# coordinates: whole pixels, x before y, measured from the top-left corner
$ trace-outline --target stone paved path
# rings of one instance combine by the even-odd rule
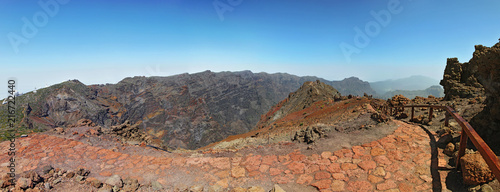
[[[91,176],[102,180],[114,174],[126,177],[136,178],[143,184],[156,180],[167,188],[182,185],[203,185],[207,186],[218,185],[225,190],[237,187],[260,186],[268,190],[276,183],[283,185],[298,185],[328,191],[432,191],[434,180],[434,186],[438,187],[444,186],[444,178],[437,172],[431,175],[431,149],[429,135],[421,127],[396,121],[399,126],[394,133],[376,141],[347,149],[335,151],[327,151],[307,156],[302,154],[298,151],[283,155],[235,154],[229,157],[218,157],[214,154],[193,153],[190,157],[166,153],[161,157],[143,156],[126,154],[96,147],[78,141],[41,134],[37,134],[27,138],[21,138],[18,145],[17,172],[33,170],[48,164],[53,166],[71,170],[81,166],[91,170]],[[6,166],[4,162],[8,161],[6,153],[1,153],[0,160],[2,173]],[[439,165],[443,165],[442,152],[435,158]],[[6,149],[9,142],[1,142],[0,149]]]

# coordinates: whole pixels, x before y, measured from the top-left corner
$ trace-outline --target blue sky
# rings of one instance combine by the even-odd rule
[[[447,57],[458,57],[461,62],[469,61],[476,44],[491,46],[500,39],[500,1],[486,0],[471,1],[393,0],[376,1],[304,0],[154,0],[147,1],[117,0],[101,1],[93,0],[1,0],[0,5],[0,73],[6,86],[8,77],[17,78],[19,88],[23,92],[72,79],[77,79],[87,84],[115,83],[128,76],[165,76],[187,72],[192,73],[208,70],[221,71],[285,72],[297,75],[312,75],[334,80],[355,76],[367,81],[375,81],[421,75],[441,80]],[[356,49],[351,54],[345,54],[340,46],[348,44]],[[366,37],[361,41],[357,28]],[[373,13],[380,16],[378,21]]]

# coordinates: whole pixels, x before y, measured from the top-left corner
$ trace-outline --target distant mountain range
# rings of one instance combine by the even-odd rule
[[[319,80],[334,87],[344,95],[352,94],[357,95],[370,94],[374,93],[369,84],[354,77],[348,78],[341,81],[330,81],[311,76],[301,77],[284,73],[269,74],[265,73],[253,73],[249,71],[216,73],[209,71],[192,74],[183,74],[165,77],[134,77],[126,78],[116,84],[96,85],[85,85],[77,80],[68,81],[21,95],[16,98],[17,107],[16,112],[18,120],[16,126],[20,130],[45,130],[51,128],[68,126],[76,123],[79,119],[86,118],[104,127],[121,124],[128,119],[132,124],[137,123],[146,132],[160,140],[167,146],[194,149],[222,139],[230,135],[245,133],[253,128],[263,114],[280,101],[286,98],[292,92],[298,89],[304,82]],[[7,123],[7,105],[1,105],[0,110],[0,125],[5,128]]]
[[[411,77],[392,80],[379,81],[370,83],[371,88],[376,92],[375,96],[379,98],[386,99],[398,94],[401,94],[411,99],[416,96],[420,96],[427,97],[428,95],[432,95],[438,97],[444,97],[444,90],[439,84],[439,80],[424,76],[411,76]]]

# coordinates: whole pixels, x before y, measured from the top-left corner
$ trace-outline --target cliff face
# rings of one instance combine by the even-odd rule
[[[274,105],[285,98],[291,92],[297,90],[304,82],[309,81],[323,80],[316,77],[302,77],[286,74],[253,73],[249,71],[215,73],[206,71],[201,73],[191,74],[184,74],[166,77],[140,77],[126,78],[117,84],[97,85],[85,85],[75,80],[69,81],[39,90],[35,93],[28,93],[17,98],[19,119],[23,119],[19,126],[23,127],[43,129],[68,126],[74,124],[81,118],[89,119],[101,126],[108,128],[112,126],[121,124],[128,120],[133,124],[139,123],[139,128],[170,147],[175,148],[179,147],[184,148],[194,149],[222,139],[228,136],[248,132],[259,121],[260,117]],[[342,81],[324,81],[328,84],[336,84],[347,94],[362,92],[373,93],[367,82],[354,78],[350,78]],[[1,105],[2,111],[7,111],[6,105]]]
[[[478,98],[475,100],[483,101],[486,96],[484,109],[480,113],[475,113],[470,122],[471,124],[478,133],[499,156],[500,154],[500,128],[500,42],[491,47],[487,47],[476,44],[472,59],[468,62],[460,64],[456,58],[452,58],[448,59],[447,64],[441,84],[445,90],[445,100],[451,100],[462,98]]]
[[[478,72],[478,80],[484,87],[486,95],[486,105],[483,111],[481,112],[472,119],[472,125],[493,149],[497,155],[500,155],[500,132],[500,42],[491,47],[487,47],[480,45],[475,46],[475,51],[470,62],[477,66]]]

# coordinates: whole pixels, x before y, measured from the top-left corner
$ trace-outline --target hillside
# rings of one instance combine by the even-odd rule
[[[319,81],[313,82],[305,82],[299,89],[294,92],[290,93],[288,97],[272,107],[268,112],[261,116],[260,120],[252,131],[242,134],[230,136],[222,141],[215,143],[203,148],[222,149],[236,149],[244,147],[274,143],[295,141],[299,143],[303,143],[310,144],[316,142],[320,148],[328,148],[335,147],[346,140],[349,142],[358,142],[362,140],[366,137],[375,137],[388,131],[388,126],[383,130],[376,128],[378,124],[377,119],[372,118],[372,114],[378,114],[371,105],[371,103],[386,102],[368,97],[350,97],[340,96],[334,88]],[[318,140],[325,137],[340,137],[345,138],[334,141]],[[350,133],[355,132],[356,139],[352,139]]]
[[[116,84],[96,85],[85,85],[76,80],[65,82],[25,94],[17,98],[17,116],[19,120],[16,124],[17,130],[24,134],[33,131],[41,131],[57,127],[65,127],[76,124],[78,120],[83,118],[88,119],[105,128],[121,124],[128,120],[139,127],[164,145],[174,148],[183,148],[194,149],[222,139],[230,135],[245,133],[254,127],[259,120],[261,115],[305,82],[320,80],[330,85],[334,85],[342,94],[354,94],[373,93],[368,83],[353,77],[338,81],[328,81],[315,77],[302,77],[281,73],[276,74],[258,73],[253,73],[249,71],[216,73],[209,71],[193,74],[183,74],[166,77],[138,77],[126,78]],[[7,105],[1,105],[1,111],[5,113]],[[7,122],[0,122],[4,126]],[[8,115],[1,113],[2,117]]]
[[[444,97],[444,90],[441,86],[435,85],[423,90],[399,90],[389,91],[387,92],[383,95],[377,95],[377,98],[386,99],[392,98],[393,96],[398,95],[402,95],[410,99],[412,99],[418,96],[422,97],[426,97],[430,95],[434,96],[435,97]]]
[[[383,81],[371,82],[370,83],[371,88],[375,91],[377,95],[385,95],[387,92],[399,90],[424,90],[430,87],[435,85],[439,85],[439,80],[433,79],[429,77],[417,75],[416,76],[406,77],[408,78],[392,79]],[[421,96],[428,96],[426,95],[418,95]]]

